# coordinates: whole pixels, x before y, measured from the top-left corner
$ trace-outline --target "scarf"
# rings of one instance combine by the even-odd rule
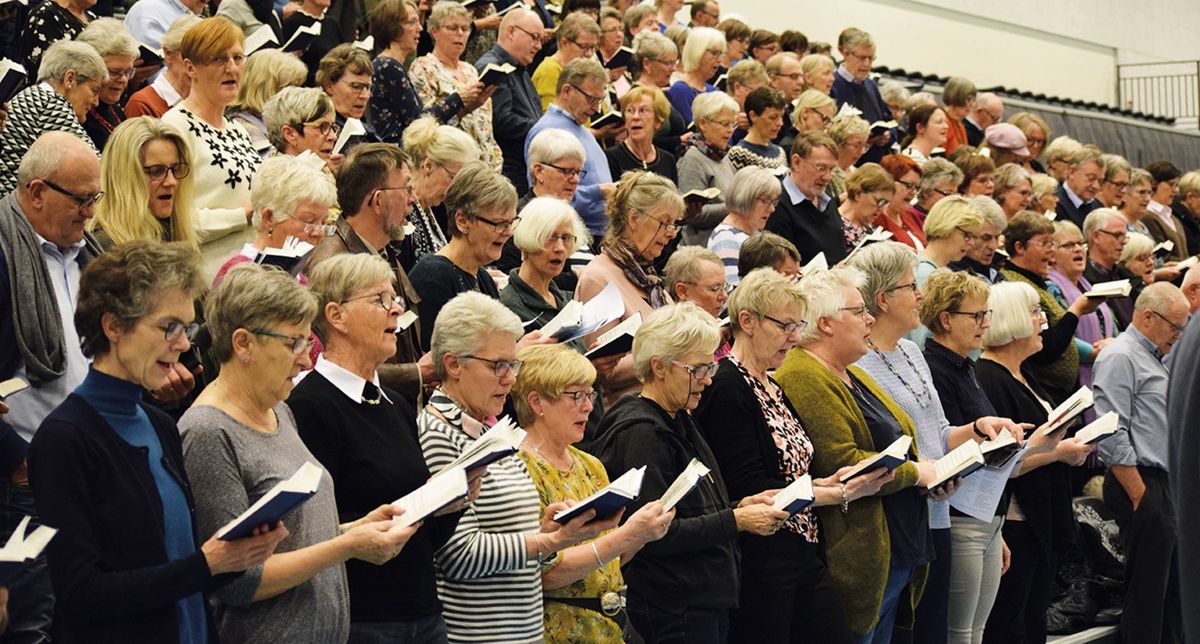
[[[652,309],[657,309],[669,303],[661,278],[657,275],[652,263],[643,261],[630,243],[624,240],[610,237],[603,240],[601,244],[601,250],[620,268],[627,279],[638,288],[647,293],[647,301]]]
[[[0,250],[6,258],[12,305],[13,326],[17,344],[29,382],[36,387],[61,377],[65,373],[66,359],[62,319],[54,295],[53,285],[35,232],[21,209],[13,192],[4,197],[0,204]],[[85,233],[85,245],[77,256],[77,260],[82,266],[101,252],[95,240]]]
[[[722,150],[718,150],[713,147],[706,141],[702,135],[697,132],[690,140],[692,146],[696,148],[707,157],[714,161],[719,162],[725,158],[728,148]]]

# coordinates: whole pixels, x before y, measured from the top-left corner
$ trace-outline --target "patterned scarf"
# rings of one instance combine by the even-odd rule
[[[707,157],[714,161],[719,162],[725,158],[728,148],[718,150],[709,144],[698,131],[690,140],[691,145],[697,149]]]
[[[601,250],[620,268],[627,279],[647,294],[647,301],[653,310],[669,303],[661,278],[657,275],[652,263],[644,261],[628,241],[611,237],[603,240],[601,244]]]

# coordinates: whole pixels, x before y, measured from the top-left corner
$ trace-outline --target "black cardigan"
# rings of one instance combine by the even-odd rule
[[[41,522],[59,530],[47,549],[50,575],[55,594],[55,622],[57,642],[177,642],[178,636],[176,601],[193,593],[208,591],[236,577],[232,574],[212,576],[197,539],[195,553],[181,560],[168,561],[164,541],[162,504],[146,458],[146,449],[126,443],[93,407],[73,393],[43,421],[29,449],[29,475]],[[195,526],[194,503],[185,472],[178,427],[165,413],[143,403],[163,449],[163,466],[181,484]],[[208,632],[214,640],[216,631],[210,621]]]

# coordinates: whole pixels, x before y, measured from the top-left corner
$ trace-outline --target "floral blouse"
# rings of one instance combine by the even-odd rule
[[[866,236],[869,232],[868,228],[860,226],[842,217],[843,229],[846,249],[847,253],[851,252]]]
[[[533,454],[523,451],[519,452],[538,490],[543,514],[548,505],[568,499],[581,500],[595,493],[610,483],[604,466],[598,459],[573,447],[567,447],[574,461],[570,472],[563,472],[553,465]],[[554,601],[546,601],[544,607],[545,638],[547,642],[623,642],[621,628],[616,622],[600,613]],[[619,559],[615,559],[581,579],[559,589],[543,591],[547,598],[598,598],[606,592],[616,592],[624,586]],[[542,574],[552,568],[545,567]]]
[[[809,472],[813,455],[813,445],[796,416],[788,409],[783,399],[783,391],[772,378],[767,385],[752,375],[734,356],[730,355],[726,358],[736,366],[753,391],[763,412],[767,425],[771,430],[773,439],[780,458],[780,470],[786,480],[791,481]],[[811,544],[819,543],[819,526],[813,507],[809,506],[788,519],[781,527],[802,537]]]
[[[36,78],[41,59],[46,49],[53,43],[63,39],[72,40],[87,26],[68,10],[61,7],[53,0],[46,0],[34,8],[28,16],[26,25],[19,35],[17,51],[28,74],[30,79]],[[84,11],[88,23],[96,19],[96,15],[90,11]]]
[[[427,114],[446,124],[457,117],[463,106],[462,101],[457,93],[452,93],[426,107],[414,86],[402,62],[390,57],[380,55],[373,60],[373,85],[375,89],[369,105],[372,122],[375,126],[377,135],[385,142],[401,144],[404,130],[415,120]]]
[[[410,71],[412,82],[425,106],[429,107],[453,94],[461,92],[478,80],[478,73],[472,65],[458,60],[459,69],[457,74],[443,64],[431,53],[417,59],[412,65]],[[503,155],[494,137],[492,121],[492,103],[490,99],[481,106],[467,115],[459,118],[457,124],[451,122],[471,136],[479,145],[482,160],[492,165],[497,172],[502,171]]]

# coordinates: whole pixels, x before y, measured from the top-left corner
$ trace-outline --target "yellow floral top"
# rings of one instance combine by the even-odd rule
[[[594,457],[574,448],[568,447],[574,462],[571,470],[565,473],[536,455],[523,451],[519,452],[538,490],[542,512],[550,504],[568,499],[581,500],[608,485],[610,481],[602,463]],[[548,600],[545,604],[544,617],[546,642],[560,642],[619,643],[623,641],[619,624],[600,613]],[[614,559],[601,568],[590,573],[582,579],[559,589],[543,591],[546,597],[581,598],[598,598],[606,592],[619,590],[624,584],[618,560]]]

